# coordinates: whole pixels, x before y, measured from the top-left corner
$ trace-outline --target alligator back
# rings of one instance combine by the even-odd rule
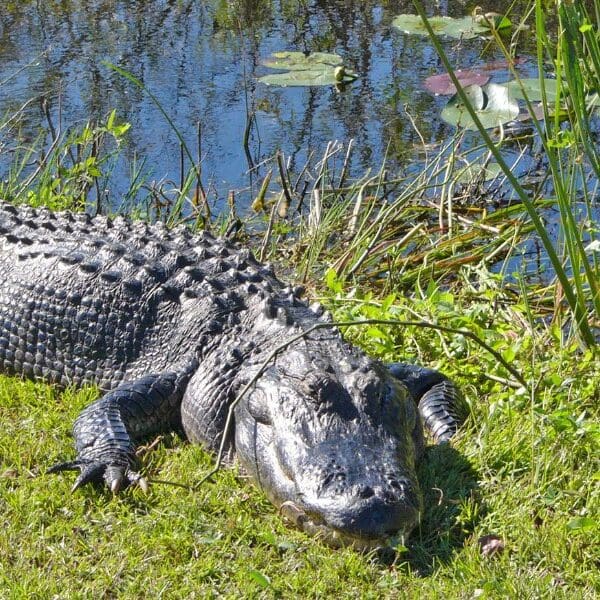
[[[0,370],[63,384],[97,383],[106,393],[83,410],[73,426],[77,458],[55,466],[53,470],[79,470],[73,489],[90,482],[103,482],[114,492],[127,485],[148,485],[138,470],[137,445],[150,436],[181,425],[188,438],[215,450],[220,444],[235,454],[243,468],[282,510],[293,508],[294,521],[308,533],[317,533],[335,545],[341,542],[366,547],[396,533],[406,536],[418,521],[423,504],[414,468],[424,446],[415,400],[421,399],[421,414],[439,439],[450,437],[458,424],[453,412],[458,394],[444,376],[432,370],[399,363],[388,369],[344,341],[339,331],[329,323],[314,327],[326,318],[320,309],[299,301],[297,292],[276,279],[271,269],[256,262],[249,251],[202,233],[193,235],[183,229],[167,231],[164,226],[22,208],[0,203]]]
[[[192,236],[183,227],[169,232],[162,224],[130,223],[124,219],[92,218],[85,214],[53,213],[46,209],[18,208],[2,203],[0,207],[0,278],[3,282],[0,292],[0,364],[4,372],[21,374],[64,385],[94,382],[104,389],[112,389],[123,380],[151,370],[160,371],[205,339],[206,330],[213,335],[226,325],[227,315],[245,308],[244,295],[238,292],[241,286],[251,290],[253,280],[269,286],[278,284],[265,267],[259,266],[248,251],[235,249],[205,233]]]

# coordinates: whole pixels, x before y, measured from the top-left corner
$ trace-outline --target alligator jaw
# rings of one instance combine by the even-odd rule
[[[329,526],[314,520],[309,514],[292,501],[286,501],[281,504],[279,508],[280,514],[288,521],[308,535],[316,537],[328,545],[335,548],[350,547],[363,552],[377,550],[390,545],[391,540],[384,538],[372,538],[355,536]],[[404,535],[398,535],[393,537],[400,540],[401,544],[404,545]]]

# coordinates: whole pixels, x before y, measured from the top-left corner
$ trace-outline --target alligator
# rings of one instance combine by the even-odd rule
[[[221,446],[296,526],[334,546],[374,547],[394,536],[406,537],[419,521],[424,506],[414,467],[424,453],[423,421],[436,441],[447,441],[459,428],[460,393],[455,385],[439,371],[406,363],[383,365],[344,340],[339,330],[331,324],[331,316],[319,305],[302,300],[302,289],[281,283],[270,265],[258,263],[249,249],[205,232],[194,233],[182,226],[170,230],[159,222],[151,225],[126,219],[15,206],[0,201],[0,371],[64,386],[93,384],[99,388],[101,397],[83,410],[73,424],[76,458],[52,467],[50,471],[78,470],[73,490],[91,482],[106,486],[114,493],[131,484],[147,489],[148,481],[141,474],[135,448],[155,435],[176,429],[214,453]],[[225,427],[232,406],[231,427]]]

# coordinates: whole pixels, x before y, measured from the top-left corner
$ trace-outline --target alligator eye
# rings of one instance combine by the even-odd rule
[[[330,377],[324,374],[310,374],[303,383],[304,391],[309,398],[320,404],[324,402],[329,402],[339,394],[340,388],[339,384]]]

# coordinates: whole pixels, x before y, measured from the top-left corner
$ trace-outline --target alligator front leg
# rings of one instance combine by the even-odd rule
[[[183,372],[172,371],[154,375],[148,375],[130,382],[125,382],[83,410],[73,425],[77,458],[73,461],[62,463],[51,467],[48,471],[81,470],[73,486],[73,491],[89,482],[104,482],[114,493],[132,483],[145,489],[148,482],[137,472],[138,462],[134,446],[150,435],[172,429],[179,419],[179,409],[185,388],[193,372],[193,367],[188,367]]]
[[[432,435],[436,443],[445,442],[451,439],[458,430],[467,415],[467,407],[461,392],[455,384],[443,374],[436,370],[408,363],[393,363],[387,365],[391,374],[406,386],[417,404],[423,422]]]

